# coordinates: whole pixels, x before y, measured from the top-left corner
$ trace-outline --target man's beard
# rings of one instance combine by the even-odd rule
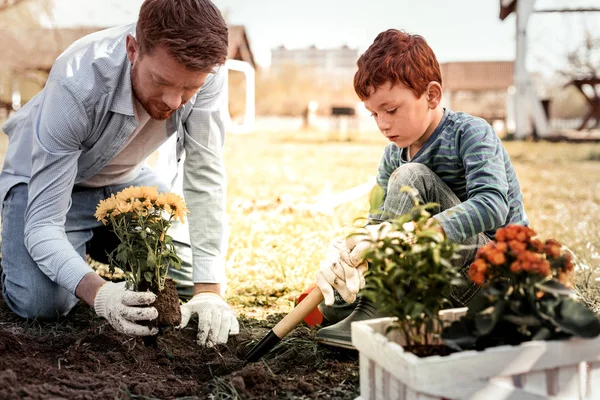
[[[141,83],[140,85],[139,79],[137,65],[134,63],[131,69],[131,81],[133,94],[138,101],[151,118],[155,120],[166,120],[172,115],[175,110],[164,111],[160,111],[157,107],[151,105],[157,103],[151,99],[147,100],[142,96]]]

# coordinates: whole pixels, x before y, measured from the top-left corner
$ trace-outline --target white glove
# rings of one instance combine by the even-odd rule
[[[155,319],[159,316],[156,308],[147,306],[155,301],[156,295],[151,292],[137,292],[126,289],[125,282],[116,283],[110,282],[106,282],[99,290],[94,301],[94,310],[100,316],[106,318],[112,327],[119,332],[131,336],[150,336],[158,333],[158,328],[152,328],[135,323],[134,321],[147,321]]]
[[[376,238],[382,237],[389,233],[391,225],[388,221],[377,225],[369,225],[365,227],[366,231],[364,234],[359,234],[351,236],[346,239],[340,239],[333,241],[328,252],[328,255],[317,273],[316,283],[323,294],[326,306],[334,304],[334,294],[333,289],[337,290],[342,298],[349,304],[354,302],[359,290],[365,286],[364,275],[368,268],[368,264],[364,259],[364,254],[370,247]]]
[[[229,335],[235,335],[239,333],[239,324],[233,312],[227,303],[217,293],[201,293],[196,295],[189,301],[181,306],[182,321],[178,328],[184,328],[188,323],[192,314],[198,314],[198,324],[197,343],[202,346],[212,347],[216,344],[223,344],[227,342]]]

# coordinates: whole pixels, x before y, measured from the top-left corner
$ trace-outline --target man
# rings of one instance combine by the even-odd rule
[[[184,327],[192,314],[198,314],[198,342],[202,345],[225,343],[229,334],[238,334],[238,322],[229,306],[221,297],[220,282],[224,281],[225,215],[226,180],[222,156],[224,129],[221,111],[225,98],[226,69],[222,67],[226,59],[228,35],[227,27],[218,9],[208,0],[147,0],[142,5],[137,23],[91,34],[74,43],[55,61],[44,89],[8,120],[3,129],[10,138],[6,158],[0,178],[0,196],[2,200],[2,293],[9,307],[23,318],[51,319],[67,314],[81,298],[117,330],[127,335],[144,336],[158,332],[136,322],[156,318],[157,310],[147,305],[156,299],[153,293],[137,293],[126,290],[124,285],[105,281],[84,262],[87,242],[104,229],[93,216],[98,201],[129,186],[158,186],[160,191],[170,190],[144,163],[145,159],[171,136],[175,137],[177,163],[183,162],[183,190],[190,213],[187,235],[179,235],[176,227],[174,236],[184,260],[192,263],[176,278],[194,289],[192,299],[181,307]],[[113,249],[97,249],[89,249],[97,254]]]

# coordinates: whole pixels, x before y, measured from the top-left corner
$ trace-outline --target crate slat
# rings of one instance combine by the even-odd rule
[[[360,353],[360,367],[361,399],[420,399],[424,400],[459,399],[489,399],[496,398],[522,400],[600,398],[600,338],[590,339],[574,339],[563,341],[536,341],[524,343],[518,346],[501,346],[480,351],[465,351],[442,357],[438,356],[420,358],[409,352],[405,352],[400,345],[387,339],[383,334],[394,319],[384,318],[352,323],[352,342]],[[465,311],[446,312],[443,318],[459,318]],[[586,363],[590,363],[589,372]]]

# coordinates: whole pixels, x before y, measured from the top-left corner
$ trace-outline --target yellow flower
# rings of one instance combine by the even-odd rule
[[[162,193],[160,193],[157,197],[156,201],[155,202],[155,207],[161,210],[163,210],[169,213],[171,213],[171,209],[169,204],[168,204],[166,195]]]
[[[168,192],[163,195],[165,195],[165,204],[169,206],[170,210],[170,214],[174,216],[177,220],[178,218],[184,224],[184,216],[190,211],[188,210],[184,200],[178,195],[174,193]]]
[[[114,216],[125,213],[132,212],[134,208],[133,204],[123,200],[119,201],[118,199],[117,202],[116,208],[112,215]]]
[[[115,209],[117,205],[117,201],[114,195],[111,195],[111,197],[103,200],[98,204],[95,214],[94,214],[98,221],[102,221],[105,226],[107,222],[106,219]]]
[[[142,187],[138,187],[137,197],[144,203],[149,202],[155,202],[158,196],[158,187],[156,186],[151,187],[149,186],[140,186]]]
[[[117,193],[116,197],[118,201],[122,201],[129,202],[133,201],[134,199],[138,197],[139,188],[137,187],[131,186],[129,187],[124,189]]]

